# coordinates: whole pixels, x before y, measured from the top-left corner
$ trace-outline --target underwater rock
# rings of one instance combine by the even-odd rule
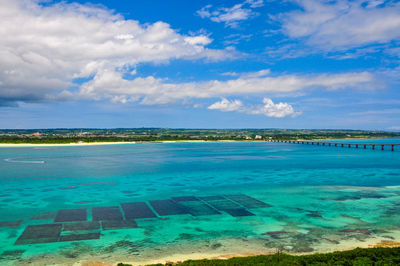
[[[20,226],[23,222],[22,220],[18,220],[16,221],[0,221],[0,228],[3,227],[12,228],[16,228]]]
[[[59,188],[65,190],[70,189],[75,189],[78,187],[76,186],[67,186],[65,187],[61,187]]]
[[[309,211],[308,209],[307,213],[308,211],[307,217],[316,218],[323,218],[323,217],[319,211]]]
[[[359,229],[346,229],[339,231],[342,232],[352,232],[357,233],[368,234],[373,233],[368,229],[363,229],[357,228]]]
[[[212,244],[211,247],[211,248],[215,250],[223,246],[221,243],[214,243],[216,244]]]
[[[185,233],[181,233],[177,239],[178,240],[191,240],[195,238],[196,236],[196,235]]]
[[[203,232],[201,233],[207,232],[207,231],[199,227],[195,227],[197,228],[193,228],[198,232]]]
[[[348,196],[343,196],[335,198],[334,200],[336,201],[340,201],[355,200],[359,200],[363,198],[361,196],[353,195],[346,195]]]
[[[14,260],[20,258],[21,256],[25,251],[26,250],[6,250],[0,255],[0,259],[7,259]]]
[[[387,196],[381,194],[373,193],[362,193],[361,196],[363,198],[371,198],[376,199],[387,198]]]
[[[114,182],[99,181],[97,182],[91,182],[81,183],[81,185],[87,185],[85,186],[94,185],[106,185],[113,186],[117,184]]]
[[[67,258],[76,258],[82,255],[83,254],[90,253],[92,250],[91,246],[81,243],[74,243],[76,242],[72,243],[70,248],[64,249],[64,248],[59,251],[60,255],[61,255]]]
[[[298,253],[305,253],[312,252],[315,250],[311,247],[306,245],[299,244],[301,245],[297,245],[293,247],[292,251]]]
[[[369,199],[376,199],[387,198],[387,196],[373,192],[360,192],[360,193],[348,195],[344,195],[336,198],[333,200],[338,201],[354,200]]]
[[[99,201],[95,200],[97,201],[78,201],[73,203],[78,204],[88,204],[101,202]]]
[[[130,253],[131,252],[137,252],[137,249],[138,247],[134,242],[126,240],[120,240],[122,241],[118,241],[111,245],[105,248],[104,247],[104,252],[111,253],[115,251],[117,249],[128,249]]]
[[[283,231],[272,231],[270,232],[264,233],[263,235],[273,236],[276,235],[285,234],[289,232]]]
[[[396,176],[400,175],[400,173],[395,172],[397,173],[393,172],[389,172],[391,173],[386,173],[386,175],[395,176]]]

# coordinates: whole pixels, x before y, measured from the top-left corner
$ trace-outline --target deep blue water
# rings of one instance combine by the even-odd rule
[[[67,265],[78,260],[100,260],[112,262],[120,260],[139,263],[181,254],[189,256],[196,254],[231,254],[255,252],[271,252],[280,247],[289,252],[303,252],[335,250],[387,240],[399,240],[400,192],[400,152],[291,144],[256,142],[209,142],[205,143],[157,143],[64,147],[52,147],[0,148],[0,177],[2,189],[0,193],[0,251],[3,263],[19,265],[33,263],[42,264],[57,261]],[[125,213],[120,207],[122,203],[164,200],[180,196],[220,196],[233,194],[243,194],[266,203],[269,207],[239,208],[253,215],[242,216],[216,208],[221,214],[195,216],[188,213],[177,215],[160,215],[153,209],[158,218],[136,219],[137,228],[107,230],[103,227],[84,231],[63,231],[69,222],[56,222],[55,217],[60,210],[85,209],[87,213],[86,221],[94,220],[92,207],[117,206],[126,220]],[[60,224],[63,236],[73,235],[98,234],[98,239],[60,242],[60,238],[49,240],[42,237],[44,243],[31,243],[27,227],[36,224]],[[360,140],[358,142],[400,143],[398,139]],[[215,202],[200,200],[200,204],[215,207]],[[26,241],[20,241],[23,231],[29,237]],[[15,222],[14,227],[7,223],[2,222]]]

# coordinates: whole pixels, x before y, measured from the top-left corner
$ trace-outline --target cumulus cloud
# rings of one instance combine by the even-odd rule
[[[141,62],[154,62],[180,58],[204,58],[220,60],[232,56],[230,51],[206,49],[206,47],[212,40],[206,35],[185,36],[172,29],[169,24],[162,22],[142,25],[138,21],[125,19],[121,16],[103,7],[64,2],[43,6],[36,0],[1,0],[0,10],[0,101],[41,101],[51,98],[52,93],[71,87],[75,78],[85,78],[116,69],[129,69]]]
[[[354,88],[365,89],[376,85],[373,75],[367,72],[336,74],[302,75],[284,75],[276,76],[270,75],[269,70],[263,70],[252,73],[247,73],[237,78],[224,81],[215,80],[199,82],[176,83],[172,83],[162,79],[151,76],[145,77],[139,77],[132,80],[127,80],[123,78],[123,74],[119,72],[109,70],[105,70],[97,73],[93,80],[82,84],[79,94],[79,98],[96,99],[111,99],[116,96],[125,96],[129,101],[139,99],[141,104],[168,104],[177,102],[192,98],[202,98],[225,97],[231,95],[245,95],[269,93],[281,94],[284,93],[291,93],[314,88],[331,90],[335,90],[347,88]]]
[[[281,102],[276,104],[269,98],[263,98],[263,105],[253,106],[255,105],[249,105],[245,106],[240,100],[234,100],[230,101],[226,98],[222,98],[221,101],[216,102],[209,106],[208,109],[213,110],[217,110],[225,112],[233,112],[231,111],[242,113],[251,114],[264,115],[268,117],[281,118],[288,116],[296,116],[300,114],[299,112],[295,112],[293,108],[290,104]]]
[[[282,23],[282,29],[285,34],[292,38],[300,38],[305,40],[306,44],[318,47],[325,50],[339,50],[363,46],[363,45],[387,43],[391,41],[400,39],[400,2],[370,0],[370,1],[359,0],[353,1],[329,1],[307,0],[294,1],[299,4],[302,9],[281,14],[278,18]]]
[[[243,104],[240,100],[236,100],[230,101],[225,98],[224,97],[221,101],[213,103],[213,104],[208,107],[208,109],[213,110],[219,110],[225,112],[236,111],[240,112],[244,110],[245,108]]]
[[[219,23],[225,23],[225,26],[234,28],[238,26],[239,22],[246,20],[259,14],[251,9],[256,8],[263,6],[263,0],[247,0],[243,2],[235,5],[229,8],[224,7],[220,8],[215,8],[211,5],[207,5],[196,12],[202,18],[208,18],[212,21]]]
[[[213,50],[205,47],[212,41],[206,34],[183,35],[172,29],[169,24],[161,22],[143,25],[134,20],[128,20],[103,7],[70,3],[64,2],[42,6],[35,0],[3,0],[0,9],[0,81],[0,106],[10,106],[18,102],[34,102],[72,99],[107,100],[116,103],[137,103],[149,105],[179,103],[192,99],[235,96],[267,93],[272,94],[289,93],[316,88],[332,90],[344,88],[367,88],[377,84],[372,73],[364,72],[333,74],[305,75],[276,75],[267,70],[249,73],[232,73],[232,79],[223,81],[217,80],[177,83],[151,76],[125,79],[125,74],[136,75],[135,66],[142,62],[161,62],[177,58],[188,59],[206,58],[208,60],[224,60],[240,53],[231,47],[221,50]],[[240,4],[250,9],[262,5],[262,1],[248,0]],[[79,84],[74,83],[75,78],[81,80]]]

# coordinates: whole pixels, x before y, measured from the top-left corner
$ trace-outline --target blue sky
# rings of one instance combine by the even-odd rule
[[[151,0],[145,1],[67,1],[3,0],[0,11],[0,128],[107,127],[234,128],[321,128],[346,129],[400,130],[400,2],[375,0],[365,1],[324,1],[308,0],[280,1],[264,0],[218,1]]]

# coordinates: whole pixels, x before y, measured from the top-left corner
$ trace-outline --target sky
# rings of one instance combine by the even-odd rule
[[[77,1],[39,0],[0,0],[0,129],[29,128],[123,128],[146,127],[183,128],[265,128],[356,129],[400,131],[400,1],[292,0],[281,1],[267,0],[195,0],[148,0],[144,1],[100,0]]]

